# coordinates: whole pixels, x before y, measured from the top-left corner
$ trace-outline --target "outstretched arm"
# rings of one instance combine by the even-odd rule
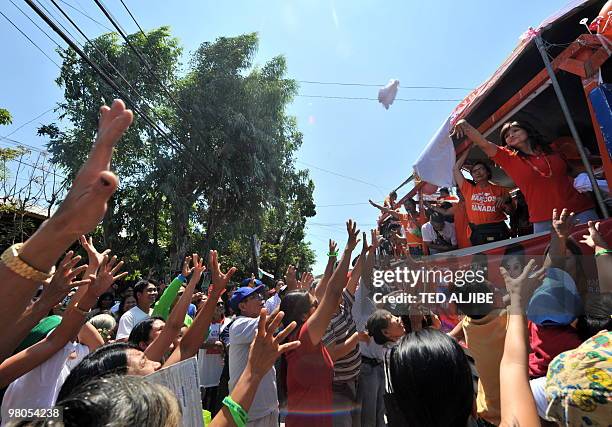
[[[400,214],[394,210],[377,204],[373,201],[369,199],[369,203],[373,206],[377,208],[382,212],[390,215],[397,219],[401,218],[400,217]]]
[[[260,314],[257,334],[251,346],[246,366],[230,396],[232,400],[240,406],[246,416],[251,406],[260,383],[263,378],[269,371],[278,357],[283,353],[295,349],[300,345],[300,341],[293,341],[289,343],[281,344],[286,337],[295,329],[297,323],[293,322],[275,336],[274,334],[280,325],[284,312],[279,312],[273,317],[267,317],[264,309]],[[233,427],[237,425],[227,406],[223,405],[210,424],[211,427]],[[241,425],[246,424],[247,420],[242,420]]]
[[[457,161],[454,166],[453,172],[456,183],[460,189],[465,183],[465,179],[461,171],[463,165],[469,154],[470,149],[468,147],[462,154]]]
[[[525,312],[531,296],[545,274],[545,268],[541,269],[536,272],[532,272],[536,261],[530,260],[520,276],[515,279],[511,278],[507,271],[501,266],[500,271],[510,294],[511,304],[509,310],[509,318],[502,360],[500,364],[501,420],[501,426],[539,426],[540,424],[535,403],[529,383],[528,364],[528,341]]]
[[[218,299],[225,290],[227,284],[236,271],[235,267],[230,268],[226,274],[221,272],[217,252],[211,250],[209,254],[209,267],[212,273],[211,288],[211,293],[202,310],[199,310],[194,321],[183,337],[179,345],[169,357],[164,366],[168,366],[196,355],[202,343],[206,339]]]
[[[595,250],[600,292],[612,292],[612,253],[604,252],[609,250],[609,246],[599,232],[599,222],[588,221],[588,234],[584,235],[581,242],[591,247]]]
[[[205,267],[197,253],[187,259],[193,260],[193,268],[189,270],[192,274],[191,278],[183,294],[168,316],[164,327],[162,331],[158,336],[147,348],[144,353],[150,360],[161,361],[165,353],[169,349],[170,345],[179,333],[184,323],[184,320],[196,286],[200,279]],[[187,262],[187,269],[189,269],[189,262]],[[185,272],[185,265],[182,271]]]
[[[465,137],[473,142],[489,157],[493,157],[497,153],[498,147],[497,145],[489,141],[475,128],[466,121],[462,119],[457,122],[453,131],[453,133],[457,138],[461,138]]]
[[[322,278],[317,285],[315,289],[315,296],[318,300],[322,300],[324,294],[327,287],[328,282],[332,275],[337,258],[337,243],[330,239],[329,242],[329,246],[328,261]]]
[[[98,297],[110,287],[112,283],[128,273],[123,273],[116,275],[124,262],[120,262],[115,265],[116,256],[109,261],[107,255],[101,266],[97,277],[91,277],[92,283],[80,302],[75,306],[70,306],[65,313],[59,326],[50,334],[39,342],[4,361],[0,366],[0,386],[5,387],[13,381],[46,361],[70,341],[75,338],[85,321],[86,315],[96,303]]]
[[[108,200],[116,190],[118,183],[117,177],[109,171],[113,148],[132,122],[132,112],[126,109],[123,101],[115,100],[110,108],[104,105],[100,110],[99,127],[97,137],[87,160],[79,172],[62,204],[52,217],[43,223],[34,234],[23,245],[19,251],[19,259],[40,272],[48,272],[66,250],[79,236],[92,230],[102,218],[106,210]],[[39,281],[28,279],[8,268],[4,263],[0,263],[0,299],[3,303],[3,308],[0,312],[0,334],[3,338],[0,343],[0,354],[9,353],[13,350],[7,347],[6,343],[14,342],[13,335],[15,321],[26,308],[39,285]]]
[[[324,335],[336,309],[343,290],[347,282],[347,274],[352,252],[358,243],[357,237],[359,232],[354,221],[350,220],[347,223],[348,240],[340,262],[333,274],[323,297],[314,313],[310,316],[306,322],[308,326],[309,336],[313,345],[318,344]]]

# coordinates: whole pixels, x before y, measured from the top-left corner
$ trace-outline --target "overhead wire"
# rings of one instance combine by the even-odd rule
[[[295,96],[309,98],[336,99],[345,100],[360,100],[379,101],[378,98],[360,97],[334,96],[320,95],[315,95],[299,94]],[[433,99],[411,98],[395,98],[394,101],[407,102],[458,102],[463,99]]]
[[[24,127],[31,123],[55,109],[55,107],[53,107],[49,109],[38,115],[32,119],[22,124],[16,128],[6,135],[2,136],[0,136],[0,140],[9,139],[7,138],[23,128]]]
[[[140,61],[145,67],[149,73],[154,79],[158,85],[162,88],[168,97],[186,117],[190,115],[180,104],[174,97],[170,91],[156,74],[147,60],[137,47],[132,44],[124,29],[104,4],[99,0],[93,0],[96,4],[119,33],[129,47],[137,56]],[[192,168],[196,170],[194,159],[198,157],[193,148],[188,146],[180,140],[178,143],[193,155],[193,159],[189,156],[185,157]],[[211,174],[211,168],[206,164],[202,162],[197,164]],[[192,125],[193,129],[201,136],[203,136],[197,127]]]
[[[165,132],[144,113],[138,105],[132,101],[130,96],[121,88],[95,63],[91,59],[85,52],[59,28],[32,0],[25,0],[28,5],[69,45],[98,75],[130,105],[148,125],[152,127],[168,144],[172,148],[180,152],[181,150],[175,142],[169,139]]]
[[[54,60],[41,48],[26,34],[9,18],[1,11],[0,10],[0,15],[1,15],[16,29],[33,45],[50,61],[59,69],[61,70],[61,66]]]
[[[347,86],[370,87],[382,87],[386,84],[370,84],[360,83],[338,82],[325,82],[319,81],[299,80],[295,80],[299,83],[318,85],[328,85]],[[399,87],[406,89],[428,89],[451,90],[472,90],[471,88],[461,87],[430,86],[425,86],[403,85],[400,84]]]
[[[128,7],[125,3],[124,0],[120,0],[122,4],[140,31],[142,35],[146,37],[146,35],[134,16]]]
[[[86,17],[100,26],[111,32],[113,32],[113,30],[99,21],[84,12],[84,11],[77,8],[66,1],[64,0],[58,0],[67,6],[71,8],[80,14]]]
[[[59,47],[61,45],[45,31],[27,14],[12,0],[9,0],[14,7],[16,8],[31,22],[50,40],[57,46]]]
[[[138,92],[129,81],[115,66],[108,58],[89,38],[64,10],[59,6],[55,0],[50,0],[53,4],[60,12],[81,35],[94,50],[98,53],[99,57],[103,59],[127,86],[131,89],[133,94],[146,105],[157,119],[168,129],[169,127],[155,110],[155,109],[147,99]]]
[[[384,191],[378,186],[369,182],[353,177],[347,175],[341,174],[337,172],[322,168],[300,160],[296,160],[296,162],[304,165],[310,168],[318,170],[349,180],[370,186],[377,189],[379,191],[384,194]]]

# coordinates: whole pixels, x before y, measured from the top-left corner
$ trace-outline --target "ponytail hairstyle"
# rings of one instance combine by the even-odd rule
[[[532,149],[538,149],[546,154],[550,154],[553,152],[548,141],[529,123],[524,121],[512,121],[510,122],[506,122],[502,127],[500,134],[502,145],[506,146],[506,136],[509,130],[514,127],[517,127],[525,130],[528,136],[528,141]],[[525,157],[527,155],[519,150],[518,150],[519,156]]]

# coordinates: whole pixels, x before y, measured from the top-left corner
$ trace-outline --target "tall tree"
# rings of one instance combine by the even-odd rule
[[[174,94],[171,100],[132,51],[113,34],[102,35],[84,49],[131,96],[171,136],[173,148],[137,115],[134,124],[118,146],[114,168],[121,179],[121,186],[112,201],[99,234],[106,246],[128,256],[128,267],[137,268],[145,275],[180,269],[181,261],[188,250],[206,251],[211,247],[227,249],[229,253],[246,254],[245,269],[250,255],[248,239],[254,234],[276,239],[280,258],[287,261],[292,250],[300,250],[306,263],[312,258],[302,241],[305,216],[315,214],[312,199],[313,186],[306,173],[295,170],[292,157],[303,141],[295,120],[284,112],[298,89],[296,83],[286,77],[287,67],[283,56],[276,57],[258,68],[252,65],[258,45],[257,34],[248,34],[204,43],[192,54],[184,73],[179,74],[180,47],[166,27],[147,33],[130,35],[130,41],[138,47],[164,84]],[[67,168],[71,176],[75,175],[94,138],[99,104],[119,96],[70,50],[60,52],[64,61],[57,83],[64,88],[65,101],[59,104],[71,127],[61,130],[53,124],[42,127],[40,133],[49,136],[53,161]],[[294,225],[281,236],[266,231],[272,228],[276,230],[285,219]],[[146,104],[118,77],[122,75],[150,102]],[[268,262],[279,263],[273,250],[266,250]],[[115,71],[102,60],[105,55],[120,72]]]

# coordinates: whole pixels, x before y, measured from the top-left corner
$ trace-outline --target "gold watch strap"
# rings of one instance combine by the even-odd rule
[[[18,243],[13,245],[3,252],[0,258],[5,265],[5,266],[18,275],[25,279],[37,282],[43,282],[52,276],[53,270],[50,272],[42,272],[29,265],[19,257],[19,251],[23,245],[23,243]]]

